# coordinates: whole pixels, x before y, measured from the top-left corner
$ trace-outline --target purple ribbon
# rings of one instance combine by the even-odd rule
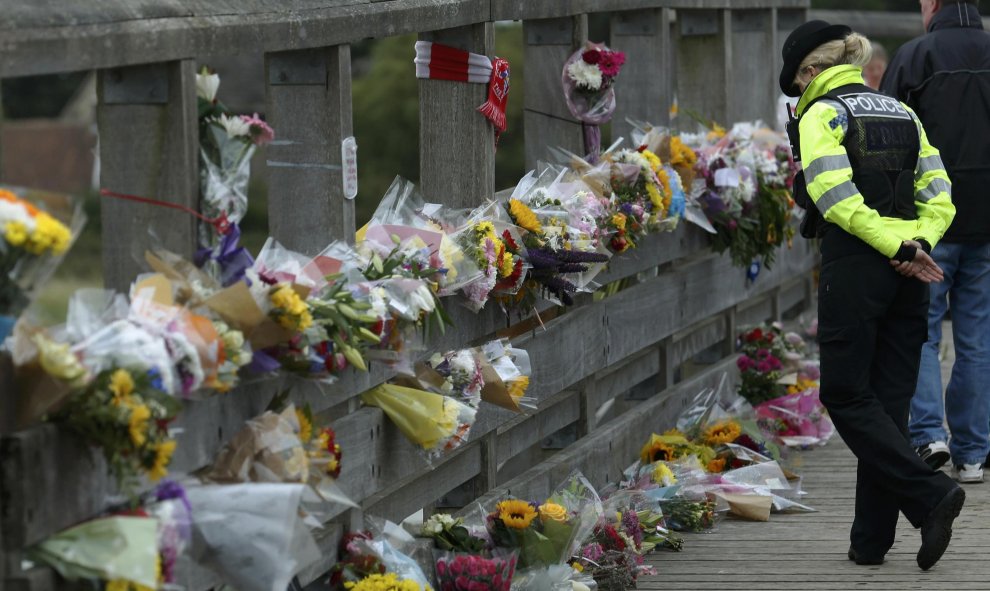
[[[238,245],[241,234],[238,224],[231,224],[229,232],[222,236],[220,243],[214,248],[205,247],[198,250],[195,255],[194,260],[196,265],[201,268],[214,260],[220,271],[219,279],[223,287],[227,287],[243,279],[247,269],[254,265],[254,260],[247,249]]]

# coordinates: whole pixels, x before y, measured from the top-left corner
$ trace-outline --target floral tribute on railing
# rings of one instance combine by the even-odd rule
[[[692,192],[714,229],[713,246],[717,252],[729,251],[733,263],[742,267],[757,265],[751,275],[754,279],[761,266],[772,267],[776,250],[783,244],[791,245],[795,230],[791,220],[794,202],[791,196],[791,187],[797,170],[785,137],[756,123],[738,123],[727,132],[714,123],[709,133],[682,135],[682,141],[694,148],[699,158],[694,170],[703,185]]]
[[[528,354],[503,340],[429,355],[429,340],[452,324],[446,309],[454,299],[476,313],[492,301],[508,312],[531,315],[539,297],[561,306],[598,287],[594,280],[610,261],[651,233],[673,231],[681,218],[703,210],[717,229],[716,248],[729,248],[736,263],[772,262],[772,250],[791,235],[786,188],[791,164],[764,133],[737,126],[728,136],[682,137],[645,125],[633,149],[615,146],[588,160],[560,151],[565,166],[547,165],[524,176],[508,199],[461,212],[427,202],[408,181],[397,178],[353,245],[334,241],[313,257],[296,253],[270,238],[256,258],[239,246],[238,220],[244,216],[250,155],[274,134],[257,116],[233,116],[216,100],[217,76],[199,75],[203,213],[212,223],[193,262],[161,249],[146,253],[149,272],[137,277],[127,294],[85,289],[72,296],[65,325],[45,329],[20,323],[6,345],[17,367],[19,428],[47,418],[71,431],[102,452],[121,492],[144,523],[113,515],[58,535],[36,549],[35,555],[69,577],[103,578],[111,591],[152,588],[173,583],[175,559],[182,550],[236,588],[251,591],[285,588],[295,573],[320,557],[311,530],[354,505],[338,484],[345,455],[328,420],[281,397],[228,440],[211,465],[177,483],[148,488],[165,477],[182,435],[171,426],[186,401],[230,393],[241,381],[278,375],[331,384],[346,371],[368,371],[370,363],[386,363],[398,376],[360,395],[363,403],[380,408],[430,463],[467,442],[482,401],[519,413],[537,407],[527,390],[533,369]],[[504,499],[460,521],[438,517],[427,526],[438,547],[432,566],[439,589],[621,589],[649,571],[642,557],[656,548],[679,549],[683,542],[675,531],[710,531],[724,511],[763,520],[772,508],[804,510],[790,472],[782,469],[779,443],[799,446],[828,439],[811,370],[804,366],[793,382],[782,382],[780,373],[799,344],[766,332],[744,336],[743,395],[758,405],[754,410],[708,393],[674,431],[651,437],[619,489],[598,492],[576,474],[547,499]],[[78,232],[78,217],[49,198],[0,192],[1,315],[16,317]],[[398,527],[387,524],[374,533],[349,535],[333,583],[348,589],[430,589],[430,580],[404,553]],[[623,54],[590,46],[565,71],[588,107],[606,103]],[[88,562],[75,544],[116,547],[134,564]],[[179,499],[186,512],[180,516],[173,501],[163,514],[161,499]]]
[[[39,289],[52,275],[81,229],[85,219],[80,206],[74,205],[66,196],[17,188],[0,186],[0,344],[11,333],[19,315],[26,309]]]

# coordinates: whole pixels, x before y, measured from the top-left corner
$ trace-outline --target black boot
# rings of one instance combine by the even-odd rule
[[[957,485],[952,491],[948,492],[925,519],[922,524],[921,529],[922,543],[917,555],[917,563],[922,570],[927,570],[934,566],[944,553],[947,548],[951,538],[953,521],[959,515],[965,499],[965,492]]]

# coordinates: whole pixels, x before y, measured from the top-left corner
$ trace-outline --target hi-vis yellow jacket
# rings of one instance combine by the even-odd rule
[[[799,117],[800,149],[808,193],[825,219],[861,239],[888,258],[893,257],[904,240],[923,238],[933,247],[942,237],[955,215],[955,208],[951,201],[951,186],[937,149],[930,145],[922,125],[913,111],[904,105],[917,125],[921,148],[915,173],[914,194],[919,219],[907,220],[882,216],[864,203],[864,199],[852,180],[853,172],[845,149],[842,144],[847,128],[847,114],[842,106],[829,99],[823,99],[808,107],[813,100],[837,88],[852,84],[864,84],[860,67],[848,65],[830,67],[814,79],[799,99],[796,111]]]

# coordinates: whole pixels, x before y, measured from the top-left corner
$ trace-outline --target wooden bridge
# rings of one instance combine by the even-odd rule
[[[611,23],[611,46],[630,56],[620,82],[612,135],[629,134],[626,116],[665,124],[672,99],[720,122],[773,118],[782,38],[806,16],[807,0],[271,0],[134,2],[130,0],[77,0],[73,2],[20,2],[4,8],[0,20],[0,78],[94,70],[98,73],[98,120],[102,188],[197,206],[198,184],[195,73],[198,55],[265,51],[266,116],[283,141],[268,147],[269,209],[269,233],[289,248],[313,255],[335,238],[352,239],[355,224],[353,202],[343,198],[340,142],[352,134],[350,44],[361,40],[409,33],[490,56],[498,20],[522,21],[525,46],[525,136],[527,165],[545,156],[550,145],[581,151],[581,126],[565,108],[558,91],[563,60],[587,38],[588,13],[608,13]],[[390,377],[387,368],[373,365],[369,374],[349,373],[330,388],[298,388],[293,396],[331,420],[346,455],[340,484],[363,508],[337,515],[320,533],[324,558],[298,575],[304,585],[316,580],[331,567],[342,531],[360,525],[363,513],[402,518],[445,497],[466,500],[507,489],[520,496],[539,497],[572,468],[580,468],[598,485],[616,479],[650,432],[667,426],[689,397],[730,369],[737,328],[805,310],[810,302],[815,254],[800,240],[752,283],[724,257],[712,254],[705,233],[684,223],[675,233],[653,236],[613,262],[601,282],[628,279],[629,287],[605,299],[584,298],[539,329],[515,330],[515,342],[529,351],[534,367],[530,390],[540,408],[526,417],[484,406],[467,444],[429,468],[378,408],[359,407],[357,395]],[[16,433],[7,428],[0,442],[0,579],[7,590],[42,591],[65,585],[47,568],[22,569],[22,549],[104,510],[112,487],[103,458],[55,426],[44,423]],[[473,109],[485,100],[483,87],[423,79],[419,82],[420,186],[428,199],[454,207],[474,206],[496,194],[492,129]],[[189,256],[195,248],[196,228],[187,216],[115,200],[102,205],[104,274],[107,286],[124,290],[140,269],[130,254],[148,244],[147,226],[154,221],[164,247]],[[261,383],[200,402],[187,402],[176,426],[183,429],[171,470],[182,473],[208,464],[224,441],[266,406],[276,385]],[[475,344],[513,327],[493,305],[476,315],[451,306],[456,328],[430,344],[435,351]],[[569,446],[546,460],[540,442],[563,429],[575,434]],[[183,568],[182,583],[193,591],[220,583],[202,570]],[[689,541],[689,553],[723,543],[728,555],[737,537],[723,534]],[[8,418],[12,386],[0,383],[0,422]],[[700,353],[724,360],[701,370],[688,363]],[[768,541],[763,547],[769,556],[786,555]],[[811,562],[808,573],[826,573],[825,563]],[[643,400],[627,392],[656,393]],[[796,578],[802,563],[789,562]],[[685,578],[670,586],[686,588]]]

